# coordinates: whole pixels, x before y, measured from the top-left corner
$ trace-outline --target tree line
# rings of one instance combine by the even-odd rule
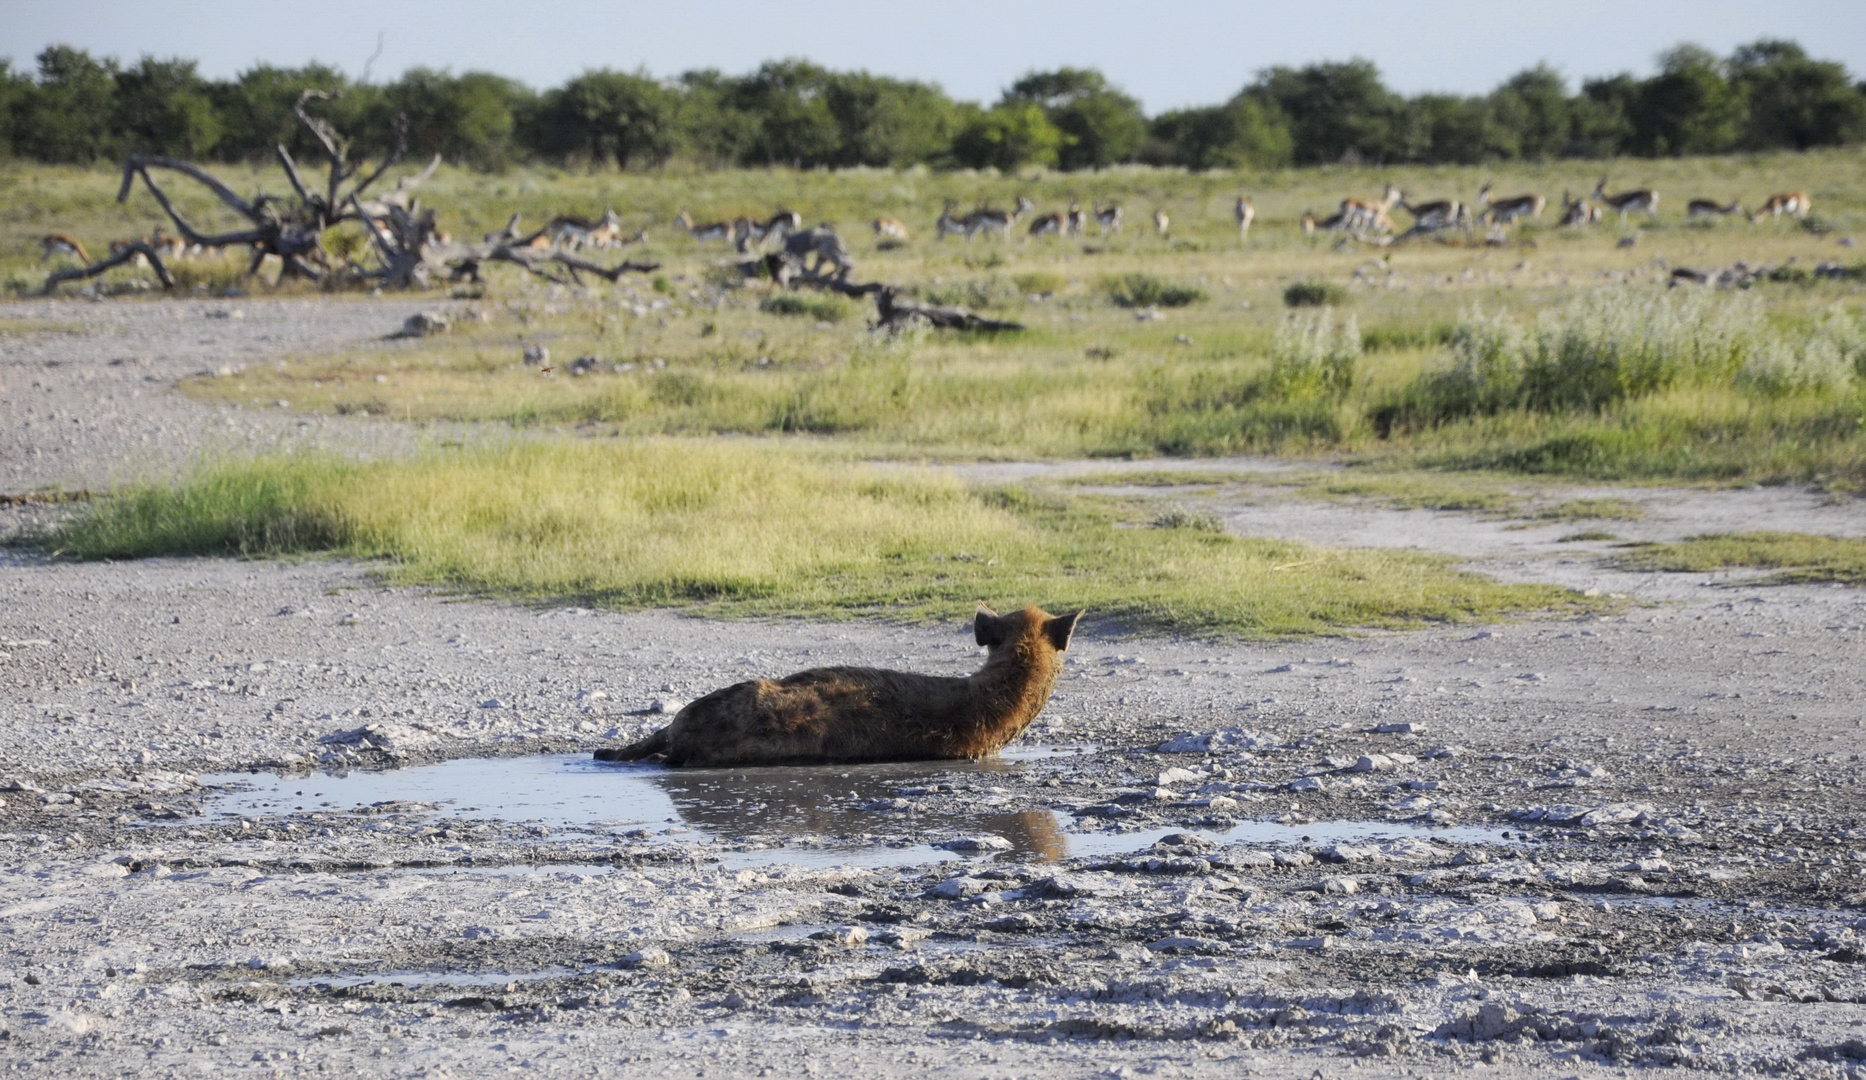
[[[261,64],[224,81],[203,78],[195,61],[146,56],[131,66],[62,44],[44,49],[30,74],[0,59],[0,154],[41,162],[90,164],[137,152],[225,162],[267,157],[278,143],[309,152],[290,109],[305,88],[340,92],[319,109],[367,151],[388,146],[398,117],[406,117],[410,152],[489,170],[538,161],[585,167],[654,168],[676,161],[704,166],[1015,168],[1037,165],[1077,171],[1133,162],[1203,169],[1336,163],[1472,163],[1524,159],[1662,156],[1838,146],[1866,142],[1866,89],[1839,63],[1814,59],[1794,41],[1760,40],[1723,57],[1689,43],[1666,51],[1647,78],[1627,73],[1584,81],[1577,90],[1547,65],[1524,70],[1485,95],[1397,94],[1368,60],[1268,68],[1226,102],[1147,116],[1137,101],[1092,68],[1028,73],[989,105],[952,100],[937,84],[826,69],[803,60],[773,61],[744,76],[700,69],[669,79],[612,70],[590,70],[542,93],[498,74],[415,68],[386,83],[361,83],[324,64],[290,68]]]

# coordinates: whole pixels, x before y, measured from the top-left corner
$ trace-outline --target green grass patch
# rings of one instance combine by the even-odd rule
[[[1828,537],[1807,533],[1763,532],[1704,534],[1673,544],[1642,544],[1615,559],[1616,565],[1628,569],[1679,572],[1704,572],[1734,568],[1776,569],[1781,572],[1764,579],[1771,583],[1838,583],[1855,586],[1866,585],[1866,539]]]
[[[1536,510],[1534,515],[1537,519],[1554,521],[1605,520],[1637,520],[1643,518],[1645,511],[1640,505],[1626,500],[1614,498],[1589,498],[1565,501]]]
[[[1616,541],[1620,539],[1617,535],[1608,531],[1595,529],[1596,530],[1586,530],[1566,535],[1559,538],[1558,542],[1567,543],[1573,542]]]
[[[1133,272],[1127,274],[1109,277],[1103,281],[1103,289],[1117,306],[1128,308],[1185,307],[1205,300],[1208,296],[1201,288],[1177,283],[1157,275],[1144,272]]]
[[[715,615],[962,617],[979,598],[1003,607],[1038,601],[1056,610],[1082,607],[1117,631],[1172,631],[1265,637],[1488,618],[1544,608],[1575,609],[1590,602],[1552,587],[1507,585],[1451,569],[1446,560],[1406,552],[1328,548],[1226,535],[1199,523],[1157,528],[1147,506],[1114,500],[967,487],[949,474],[909,469],[869,469],[770,445],[649,440],[618,443],[548,442],[469,450],[437,450],[407,461],[358,463],[325,456],[290,456],[208,465],[178,486],[131,489],[92,506],[60,527],[48,546],[82,558],[205,555],[283,556],[319,552],[388,560],[390,579],[471,593],[633,608],[675,606]]]
[[[1283,303],[1289,307],[1304,307],[1339,306],[1349,302],[1349,293],[1344,286],[1328,281],[1302,280],[1290,284],[1283,292]]]
[[[837,323],[849,318],[855,307],[848,301],[838,296],[823,294],[809,294],[790,292],[777,292],[766,297],[759,304],[759,310],[772,314],[810,318],[820,322]]]

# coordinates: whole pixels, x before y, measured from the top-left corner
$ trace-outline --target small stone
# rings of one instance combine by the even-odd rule
[[[666,698],[651,701],[646,711],[651,714],[676,714],[686,703],[678,699]]]
[[[981,834],[956,838],[934,845],[939,848],[950,851],[966,853],[981,853],[1011,850],[1014,846],[1011,841],[1001,836],[989,834]]]
[[[1382,734],[1422,734],[1430,729],[1425,725],[1411,722],[1398,722],[1396,723],[1384,723],[1377,726],[1374,732]]]
[[[633,952],[622,958],[621,964],[626,967],[660,967],[670,965],[673,959],[666,950],[658,947],[648,947]]]
[[[500,709],[506,707],[506,703],[500,698],[495,697],[483,700],[479,703],[479,707],[483,709]]]
[[[1323,790],[1324,784],[1320,777],[1309,776],[1296,779],[1289,784],[1289,790],[1297,792],[1318,791]]]
[[[810,935],[813,939],[826,941],[846,947],[854,947],[865,945],[869,938],[867,930],[860,926],[851,925],[822,930]]]
[[[1326,894],[1343,895],[1351,895],[1358,892],[1358,883],[1355,879],[1348,877],[1333,877],[1322,880],[1318,890]]]
[[[1325,950],[1339,947],[1339,939],[1331,935],[1324,935],[1320,936],[1296,938],[1287,943],[1290,948]]]
[[[940,883],[929,890],[929,895],[938,899],[956,900],[965,898],[984,891],[990,886],[989,882],[969,876],[959,876]]]
[[[1350,771],[1361,773],[1382,771],[1392,768],[1394,761],[1389,756],[1381,754],[1361,755],[1350,768]]]

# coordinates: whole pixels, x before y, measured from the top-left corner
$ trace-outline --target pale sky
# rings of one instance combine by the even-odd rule
[[[143,53],[199,59],[205,75],[224,78],[260,61],[292,67],[316,59],[359,74],[382,34],[383,49],[370,74],[381,81],[413,66],[491,70],[544,89],[589,68],[645,69],[662,77],[705,66],[741,73],[768,59],[797,56],[828,66],[938,82],[956,98],[989,101],[1022,73],[1066,65],[1094,66],[1143,102],[1149,112],[1227,99],[1264,66],[1367,56],[1399,92],[1484,92],[1522,68],[1547,60],[1571,80],[1626,71],[1650,73],[1657,52],[1688,39],[1720,53],[1765,35],[1799,40],[1815,57],[1842,61],[1858,79],[1866,77],[1866,0],[1439,0],[1309,0],[1271,4],[1241,0],[1162,0],[1150,3],[1043,0],[929,0],[908,4],[876,0],[569,0],[405,2],[394,0],[92,0],[0,0],[0,55],[29,70],[37,51],[59,42],[132,61]]]

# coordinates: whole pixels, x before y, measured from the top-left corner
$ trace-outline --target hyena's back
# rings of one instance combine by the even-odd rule
[[[964,755],[946,745],[921,719],[938,714],[966,692],[966,680],[854,667],[833,667],[803,671],[779,680],[754,680],[735,684],[699,698],[682,709],[668,728],[665,750],[668,765],[770,764],[831,760],[853,761]]]

